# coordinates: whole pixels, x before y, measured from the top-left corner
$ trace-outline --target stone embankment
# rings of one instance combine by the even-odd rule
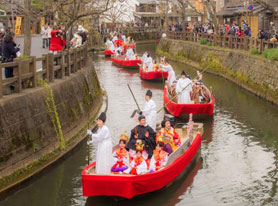
[[[220,47],[207,46],[192,42],[179,40],[172,40],[165,38],[163,38],[158,46],[157,51],[158,55],[164,55],[171,59],[188,64],[198,69],[206,69],[206,71],[223,77],[229,80],[255,94],[273,103],[278,104],[278,62],[257,56],[251,55],[247,52],[238,50],[220,48]]]
[[[19,181],[22,175],[25,178],[29,174],[35,173],[35,168],[40,168],[43,164],[47,164],[69,148],[74,144],[80,142],[85,137],[84,132],[87,128],[89,122],[94,120],[102,104],[102,90],[96,73],[92,64],[88,63],[86,67],[72,75],[57,80],[53,83],[48,84],[42,81],[37,82],[42,86],[31,89],[25,89],[22,93],[10,95],[0,100],[0,138],[1,142],[0,149],[0,191]]]

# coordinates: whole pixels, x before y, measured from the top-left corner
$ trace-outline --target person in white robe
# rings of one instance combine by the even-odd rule
[[[96,174],[99,174],[106,175],[110,174],[110,171],[113,164],[112,147],[112,139],[108,127],[104,124],[106,120],[106,116],[104,112],[102,113],[101,113],[97,121],[98,129],[96,134],[93,134],[91,130],[87,130],[88,135],[90,135],[90,141],[88,141],[88,144],[95,144],[97,145],[96,164],[96,170],[95,168]]]
[[[147,67],[147,70],[148,72],[153,71],[153,59],[152,58],[148,53],[147,58],[145,63]]]
[[[117,39],[118,41],[118,38],[116,34],[115,34],[112,40],[112,41],[114,44]]]
[[[146,121],[147,125],[149,125],[155,132],[156,130],[156,114],[157,116],[156,106],[155,102],[151,99],[152,97],[152,92],[149,90],[147,90],[145,98],[146,102],[145,103],[144,109],[141,111],[144,116],[146,117]]]
[[[121,36],[123,42],[126,42],[126,36],[124,35]]]
[[[126,52],[126,56],[127,56],[129,60],[135,60],[136,59],[133,49],[129,47]]]
[[[168,84],[169,88],[171,87],[172,83],[176,80],[176,76],[174,71],[172,67],[169,63],[168,59],[165,59],[164,62],[165,63],[160,65],[163,71],[167,71],[168,73]]]
[[[112,41],[109,40],[111,39],[107,39],[106,43],[105,44],[107,48],[108,49],[112,51],[114,51],[114,45]]]
[[[191,103],[190,92],[192,92],[192,82],[188,77],[187,79],[186,75],[184,71],[182,71],[181,77],[178,81],[176,87],[176,92],[178,95],[178,104],[189,104]]]
[[[121,56],[122,50],[122,49],[118,44],[117,47],[115,51],[116,55],[117,56]]]

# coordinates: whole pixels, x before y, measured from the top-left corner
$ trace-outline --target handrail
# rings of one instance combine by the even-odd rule
[[[14,87],[14,91],[20,93],[23,89],[32,87],[34,89],[37,85],[37,77],[39,77],[47,82],[51,82],[64,77],[76,72],[81,69],[86,65],[88,48],[87,42],[79,47],[72,49],[66,49],[55,54],[50,53],[44,54],[40,57],[30,57],[27,59],[16,58],[13,62],[3,63],[0,62],[0,99],[3,98],[5,92],[5,88]],[[14,69],[14,77],[5,79],[3,79],[2,74],[2,68],[13,67]],[[41,64],[41,68],[37,68],[37,64]]]

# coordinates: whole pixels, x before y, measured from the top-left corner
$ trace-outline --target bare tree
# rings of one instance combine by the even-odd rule
[[[65,25],[66,30],[67,30],[77,21],[85,17],[94,16],[98,16],[109,9],[109,4],[110,0],[45,0],[44,4],[49,7],[50,7],[55,19],[57,23],[61,23]]]
[[[105,19],[109,21],[114,24],[117,22],[130,21],[132,20],[132,15],[133,15],[131,11],[133,10],[133,8],[129,1],[119,2],[115,1],[111,1],[109,5],[109,10],[108,10],[101,16]]]
[[[31,10],[31,6],[32,0],[24,0],[24,50],[23,54],[26,56],[30,56],[31,52],[31,22],[30,18]]]

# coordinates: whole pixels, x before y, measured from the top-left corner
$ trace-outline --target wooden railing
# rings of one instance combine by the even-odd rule
[[[278,43],[277,41],[273,41],[260,39],[254,37],[242,36],[241,37],[229,35],[208,34],[204,33],[184,32],[169,32],[168,31],[167,36],[169,39],[182,40],[194,42],[198,42],[202,39],[206,40],[206,41],[211,43],[213,46],[217,46],[227,48],[236,49],[240,49],[248,51],[251,49],[257,49],[261,54],[264,50],[274,48],[278,48]]]
[[[56,79],[61,79],[65,76],[69,76],[71,73],[75,73],[83,67],[84,67],[87,61],[87,42],[81,46],[77,48],[64,50],[55,54],[51,53],[45,54],[41,57],[31,57],[26,59],[16,58],[13,62],[5,63],[0,63],[0,98],[4,97],[3,96],[3,88],[8,88],[13,85],[15,92],[21,93],[23,89],[32,87],[33,88],[37,87],[37,78],[40,78],[48,82],[52,82]],[[3,79],[2,74],[2,68],[6,68],[9,67],[14,67],[14,77]],[[41,64],[41,68],[37,67]]]

